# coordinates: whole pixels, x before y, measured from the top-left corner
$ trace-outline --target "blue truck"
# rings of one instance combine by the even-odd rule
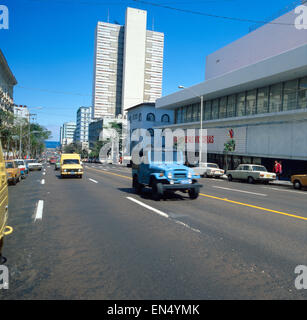
[[[202,186],[196,180],[201,177],[195,174],[192,169],[184,165],[182,152],[172,151],[160,151],[159,156],[155,155],[156,151],[150,150],[141,155],[143,161],[139,164],[132,164],[132,187],[137,194],[141,193],[143,188],[147,186],[151,188],[153,198],[156,200],[160,200],[168,192],[181,191],[185,193],[188,192],[190,199],[194,199],[198,198],[200,189]]]

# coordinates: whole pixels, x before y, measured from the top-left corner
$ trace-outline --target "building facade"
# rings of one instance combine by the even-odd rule
[[[207,134],[203,139],[207,140],[208,161],[217,162],[223,167],[233,168],[242,163],[256,163],[265,165],[268,170],[272,170],[275,159],[282,161],[284,169],[284,177],[288,178],[292,173],[307,172],[307,49],[307,29],[297,29],[294,24],[296,15],[294,10],[278,19],[289,23],[279,28],[266,25],[256,30],[245,37],[211,55],[207,60],[207,81],[157,100],[157,109],[173,109],[175,113],[175,123],[171,128],[200,129],[200,97],[203,96],[203,128],[207,129]],[[267,44],[271,42],[281,41],[270,51]],[[231,140],[234,145],[234,150],[228,151],[226,146]],[[292,34],[292,39],[284,39],[284,34]],[[249,64],[248,55],[251,59]]]
[[[94,121],[92,121],[89,125],[89,148],[92,149],[97,141],[99,141],[103,130],[103,119],[100,120]]]
[[[77,117],[75,135],[74,141],[77,142],[81,143],[85,148],[88,147],[89,137],[89,125],[91,121],[91,107],[80,107],[77,112]]]
[[[74,122],[67,122],[63,124],[63,125],[60,129],[60,144],[63,146],[73,143],[76,129],[76,123]]]
[[[0,109],[4,111],[7,111],[14,112],[13,93],[13,89],[14,87],[17,83],[16,79],[8,65],[3,53],[0,48]]]
[[[139,9],[127,8],[126,13],[126,20],[124,26],[102,22],[98,22],[95,34],[95,51],[94,68],[93,91],[93,103],[92,118],[97,119],[105,117],[115,117],[120,114],[124,114],[129,107],[145,102],[154,102],[157,98],[161,97],[162,91],[162,81],[164,37],[163,33],[146,30],[147,20],[147,12]]]
[[[30,121],[30,114],[29,110],[27,106],[19,105],[14,105],[14,116],[19,119],[24,119],[28,121]]]

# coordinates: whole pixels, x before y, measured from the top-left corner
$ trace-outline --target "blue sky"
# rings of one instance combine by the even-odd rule
[[[205,73],[205,57],[209,54],[248,33],[251,23],[209,17],[176,11],[127,0],[0,0],[0,4],[8,6],[9,12],[9,30],[0,30],[0,46],[18,82],[14,92],[14,103],[29,106],[32,113],[37,113],[37,121],[52,131],[53,136],[51,140],[59,140],[59,128],[63,122],[76,120],[76,111],[80,105],[91,106],[94,47],[94,33],[97,21],[107,21],[109,15],[109,22],[124,24],[126,6],[147,10],[148,29],[163,32],[165,36],[163,81],[163,96],[175,92],[179,84],[189,86],[204,81]],[[290,0],[261,0],[255,1],[235,0],[148,0],[151,2],[181,9],[185,9],[212,14],[254,20],[264,20],[294,1]]]

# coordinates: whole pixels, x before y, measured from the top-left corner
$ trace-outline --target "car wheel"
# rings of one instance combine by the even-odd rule
[[[233,179],[232,175],[228,175],[228,181],[232,181]]]
[[[293,184],[294,189],[300,190],[302,187],[301,183],[299,182],[301,181],[294,181]]]
[[[199,194],[199,190],[195,189],[191,189],[188,191],[189,195],[190,199],[191,199],[193,200],[198,198]]]
[[[255,181],[253,177],[249,176],[247,180],[247,181],[249,184],[253,184]]]

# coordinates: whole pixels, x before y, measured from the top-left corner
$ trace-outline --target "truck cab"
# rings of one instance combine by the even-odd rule
[[[132,180],[133,178],[132,186],[136,193],[140,193],[145,186],[151,187],[153,198],[157,200],[164,196],[167,191],[177,191],[188,192],[191,199],[195,199],[198,197],[201,185],[196,182],[200,175],[196,175],[192,169],[184,165],[183,160],[183,153],[175,151],[164,151],[166,150],[159,151],[149,150],[144,153],[142,149],[139,156],[142,157],[140,164],[132,164]]]
[[[77,177],[82,178],[83,174],[83,167],[81,164],[81,159],[79,154],[72,153],[74,154],[62,154],[60,164],[61,178],[68,177]]]

